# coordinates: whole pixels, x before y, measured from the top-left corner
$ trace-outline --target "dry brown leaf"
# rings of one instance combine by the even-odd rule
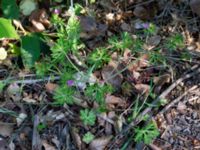
[[[22,98],[21,91],[21,87],[19,87],[19,85],[15,83],[13,83],[9,85],[6,91],[7,97],[7,98],[11,98],[15,101],[20,101]]]
[[[38,10],[34,10],[31,14],[29,18],[29,20],[32,24],[33,26],[33,30],[34,28],[35,32],[41,32],[43,31],[50,26],[50,22],[49,22],[47,14],[45,9],[36,9]]]
[[[55,92],[53,91],[59,86],[56,84],[48,82],[45,86],[45,87],[47,91],[47,92],[51,93]]]
[[[106,82],[110,84],[116,88],[120,88],[121,84],[123,80],[123,78],[122,74],[117,71],[116,69],[111,66],[107,65],[108,66],[103,67],[101,74],[102,72],[102,76],[105,81]]]
[[[42,140],[42,144],[45,150],[56,150],[56,148],[48,143],[46,140]]]
[[[90,143],[89,148],[91,150],[104,150],[104,149],[110,141],[112,137],[113,136],[106,136],[104,137],[103,137],[95,139]]]
[[[161,40],[161,36],[157,35],[155,35],[151,37],[147,40],[147,50],[150,50],[157,46],[159,45],[157,44],[159,44]]]
[[[105,34],[107,29],[107,25],[96,22],[97,21],[93,18],[88,16],[79,16],[78,18],[80,21],[80,25],[82,30],[80,34],[80,37],[87,40],[88,39],[94,38],[100,36],[104,36]]]
[[[120,27],[121,27],[122,30],[127,32],[131,32],[131,28],[130,24],[128,24],[124,22],[123,22]]]
[[[10,137],[11,134],[13,130],[13,125],[4,123],[2,122],[0,122],[0,135],[6,137]]]
[[[165,83],[169,83],[171,78],[170,74],[165,74],[163,75],[158,77],[154,77],[155,88],[154,91],[155,93],[159,93],[161,89]]]
[[[145,94],[143,93],[148,94],[150,90],[150,86],[146,84],[136,84],[135,87],[138,91],[140,93]]]
[[[108,104],[115,104],[116,105],[117,104],[124,103],[124,100],[119,97],[117,97],[113,95],[107,94],[105,100],[107,105]]]
[[[199,17],[200,15],[200,0],[191,0],[190,2],[190,6],[193,12],[196,13]]]
[[[134,12],[133,12],[135,16],[141,19],[148,19],[149,18],[149,14],[147,13],[150,13],[146,10],[147,9],[142,6],[137,6],[134,10]]]
[[[80,135],[79,136],[78,132],[76,128],[72,128],[71,132],[74,143],[79,150],[81,150],[81,147],[82,143]]]

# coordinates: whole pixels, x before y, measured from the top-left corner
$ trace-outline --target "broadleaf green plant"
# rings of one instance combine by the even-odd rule
[[[0,18],[0,38],[10,38],[19,39],[19,36],[16,31],[12,24],[11,20],[3,18]]]
[[[84,133],[83,140],[86,144],[89,144],[92,140],[93,142],[94,136],[91,132],[87,132],[85,135]]]
[[[101,86],[97,84],[93,84],[95,85],[91,85],[86,88],[85,92],[84,92],[86,96],[90,98],[92,101],[96,101],[98,104],[103,105],[104,105],[105,99],[104,99],[106,94],[109,93],[113,92],[113,89],[111,85],[105,85]]]
[[[83,121],[84,125],[89,125],[93,126],[94,125],[96,120],[96,116],[93,110],[83,109],[85,110],[81,110],[80,113],[80,119]]]
[[[1,8],[3,12],[5,18],[12,19],[18,19],[19,17],[19,9],[17,5],[16,0],[2,0],[1,3]]]
[[[154,138],[156,138],[159,134],[159,132],[154,122],[151,122],[144,127],[140,128],[138,127],[134,129],[135,133],[135,137],[134,138],[135,142],[144,142],[146,144],[150,144]]]

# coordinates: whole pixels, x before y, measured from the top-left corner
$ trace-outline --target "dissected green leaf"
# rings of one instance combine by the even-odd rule
[[[40,36],[39,36],[36,34],[32,34],[30,35],[29,35],[21,37],[21,53],[23,61],[23,63],[26,67],[30,68],[34,66],[35,63],[38,59],[40,55],[42,40],[41,42]]]
[[[0,18],[0,38],[11,38],[18,39],[19,37],[15,29],[12,25],[11,20],[3,18]]]
[[[19,9],[16,3],[16,0],[2,0],[1,4],[1,8],[3,12],[5,18],[14,19],[18,19],[19,17]]]

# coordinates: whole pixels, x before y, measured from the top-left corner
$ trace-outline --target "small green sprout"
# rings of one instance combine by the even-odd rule
[[[95,124],[96,118],[96,116],[93,110],[90,110],[90,111],[87,109],[83,110],[81,110],[80,113],[80,117],[84,124],[85,125],[91,125],[91,126]]]
[[[6,84],[4,82],[0,81],[0,94],[2,92]]]
[[[122,36],[119,38],[116,36],[111,37],[108,41],[109,43],[112,47],[112,49],[117,50],[119,50],[123,52],[126,48],[131,48],[131,47],[133,44],[133,40],[131,36],[128,34],[130,33],[124,32],[120,35]]]
[[[72,87],[68,87],[67,85],[63,85],[61,86],[56,89],[53,97],[55,100],[54,104],[57,105],[62,105],[66,103],[67,104],[73,104],[74,100],[73,96],[75,92],[75,89]]]
[[[39,123],[37,126],[37,130],[40,132],[46,128],[47,128],[47,125],[43,123]]]
[[[146,144],[150,144],[154,138],[156,138],[159,134],[159,132],[157,128],[155,123],[153,122],[150,123],[144,127],[142,128],[135,128],[135,139],[134,137],[135,142],[144,142]]]
[[[94,136],[91,132],[87,132],[83,137],[83,141],[87,144],[89,144],[92,140],[93,142]]]
[[[155,25],[151,23],[147,26],[149,27],[144,28],[146,29],[144,30],[145,34],[150,35],[155,35],[157,31],[157,29],[156,25]]]
[[[106,94],[109,93],[113,92],[113,89],[111,85],[107,85],[101,86],[97,84],[93,84],[95,85],[88,86],[85,92],[85,95],[93,100],[97,102],[101,105],[105,104],[104,103],[104,99]]]
[[[167,39],[165,46],[168,50],[173,51],[177,49],[178,48],[180,48],[184,46],[184,39],[182,35],[180,34],[176,34],[172,36]]]
[[[92,65],[95,65],[95,69],[96,68],[98,69],[102,67],[104,63],[108,63],[110,60],[110,56],[105,48],[99,48],[95,50],[90,54],[89,53],[88,59],[88,63]]]

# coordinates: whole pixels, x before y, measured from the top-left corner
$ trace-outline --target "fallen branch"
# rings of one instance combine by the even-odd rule
[[[185,96],[191,91],[192,91],[198,87],[198,85],[197,87],[196,85],[192,87],[186,91],[181,95],[175,99],[173,100],[162,109],[158,114],[161,114],[166,112],[166,111],[177,103]]]

